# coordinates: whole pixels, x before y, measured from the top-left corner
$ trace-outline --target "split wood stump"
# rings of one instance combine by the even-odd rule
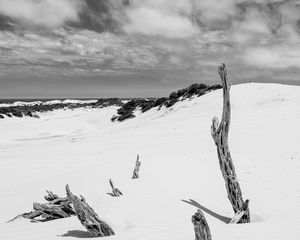
[[[112,189],[112,193],[110,193],[108,194],[114,197],[118,197],[122,195],[123,195],[121,191],[117,188],[115,188],[113,183],[111,179],[109,179],[109,182]]]
[[[212,240],[212,239],[209,227],[207,222],[203,213],[199,208],[196,213],[192,216],[192,222],[194,226],[195,236],[195,240]]]
[[[139,171],[141,164],[141,162],[139,160],[139,155],[137,155],[137,158],[135,167],[133,173],[132,179],[135,179],[139,178]]]

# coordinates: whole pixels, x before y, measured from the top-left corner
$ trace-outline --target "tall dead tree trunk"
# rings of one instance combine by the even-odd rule
[[[101,237],[110,236],[115,234],[111,227],[105,222],[99,218],[99,217],[95,211],[87,204],[84,197],[80,196],[81,198],[78,197],[74,195],[73,194],[70,190],[68,185],[66,185],[66,190],[68,198],[70,199],[72,203],[75,210],[75,212],[82,225],[87,229],[92,236],[97,237]]]
[[[218,68],[219,75],[221,79],[223,88],[223,110],[221,124],[215,116],[212,122],[211,133],[217,148],[219,163],[225,183],[227,191],[227,194],[233,208],[235,214],[238,214],[244,211],[245,212],[239,221],[239,223],[250,223],[250,215],[248,206],[249,200],[243,201],[242,194],[237,178],[235,170],[229,149],[228,142],[228,136],[230,121],[231,114],[230,95],[230,86],[228,82],[227,70],[225,64],[224,64]]]
[[[139,160],[139,155],[137,155],[137,158],[135,167],[133,173],[132,179],[135,179],[139,178],[139,171],[141,164],[141,162]]]
[[[198,210],[192,217],[192,222],[194,226],[195,236],[195,240],[210,240],[212,239],[209,227],[207,222],[203,213],[199,208]]]

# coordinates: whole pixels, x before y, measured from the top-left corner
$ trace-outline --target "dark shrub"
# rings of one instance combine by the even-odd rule
[[[123,108],[126,109],[131,109],[136,107],[137,105],[137,100],[132,100],[128,102],[123,105]]]
[[[183,96],[186,92],[188,90],[184,89],[179,90],[177,92],[177,96],[179,97]]]
[[[170,100],[165,103],[167,104],[165,104],[167,108],[171,107],[172,106],[177,102],[178,102],[178,99],[170,99]]]
[[[127,113],[129,114],[123,115],[118,117],[118,121],[123,121],[127,119],[134,118],[135,117],[132,113],[132,112]]]
[[[0,108],[0,114],[5,114],[9,113],[9,109],[7,108]]]
[[[123,107],[119,109],[118,109],[117,113],[120,115],[126,115],[128,113],[128,109],[124,109]]]
[[[16,117],[20,117],[19,118],[23,117],[23,113],[21,112],[20,112],[14,111],[16,112],[12,112],[12,115]]]
[[[154,107],[155,107],[155,101],[151,100],[149,101],[148,101],[142,104],[141,107],[142,112],[145,112],[149,110]]]
[[[188,87],[171,93],[168,98],[148,99],[135,99],[131,100],[125,104],[120,108],[119,108],[117,112],[119,116],[114,116],[111,121],[122,121],[131,118],[135,117],[133,113],[137,108],[141,108],[141,112],[145,112],[149,110],[154,107],[159,107],[159,110],[162,106],[166,106],[168,108],[174,105],[182,96],[182,100],[191,97],[195,95],[200,96],[206,93],[211,90],[216,90],[214,89],[223,88],[219,85],[210,86],[203,84],[194,83]]]
[[[189,90],[186,92],[190,95],[195,94],[196,93],[198,88],[198,84],[197,83],[193,83],[195,84],[190,85],[187,90]]]
[[[163,97],[161,98],[159,98],[155,100],[155,106],[160,106],[166,102],[167,98]]]
[[[111,121],[115,121],[118,117],[119,116],[115,115],[111,118]]]
[[[24,113],[24,115],[29,117],[33,117],[32,113],[29,111],[28,111]]]
[[[169,96],[170,99],[178,98],[178,94],[176,92],[172,92]]]
[[[201,89],[205,89],[209,86],[208,85],[201,83],[199,85],[198,83],[198,88]]]
[[[221,87],[223,86],[219,84],[215,84],[215,85],[210,86],[206,89],[211,90],[215,90],[223,88]]]

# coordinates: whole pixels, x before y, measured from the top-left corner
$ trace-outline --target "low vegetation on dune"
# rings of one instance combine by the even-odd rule
[[[67,102],[53,103],[49,104],[48,102],[31,105],[6,106],[0,107],[0,119],[11,117],[32,117],[39,118],[39,113],[41,113],[61,109],[73,109],[86,107],[93,108],[100,108],[112,106],[120,107],[117,111],[117,115],[115,115],[110,119],[113,121],[118,121],[120,122],[135,117],[134,111],[139,110],[142,112],[145,112],[151,109],[156,107],[160,107],[164,106],[168,108],[172,107],[176,102],[184,100],[192,97],[193,96],[200,96],[205,94],[213,90],[222,88],[222,85],[214,85],[210,86],[205,84],[199,83],[194,83],[188,87],[171,93],[168,97],[156,98],[150,98],[146,99],[140,98],[131,99],[124,103],[124,99],[114,98],[103,98],[99,99],[95,102],[83,102],[73,103]]]
[[[121,100],[122,99],[114,98],[106,98],[108,99],[100,98],[102,99],[98,99],[98,101],[90,103],[92,102],[85,103],[87,102],[69,103],[63,103],[65,102],[51,104],[43,103],[33,105],[29,105],[11,106],[0,107],[0,118],[11,117],[24,117],[26,116],[39,118],[38,113],[46,112],[61,109],[73,109],[86,107],[93,108],[100,108],[112,106],[122,106],[123,104]]]
[[[171,93],[168,97],[145,99],[137,98],[133,99],[124,104],[117,112],[118,115],[113,116],[111,120],[114,121],[123,121],[127,119],[133,118],[135,117],[134,112],[139,109],[143,112],[145,112],[155,107],[160,107],[164,106],[168,108],[172,107],[176,102],[184,100],[192,97],[193,96],[200,96],[205,94],[211,91],[222,88],[222,85],[214,85],[210,86],[202,83],[194,83],[188,87]]]

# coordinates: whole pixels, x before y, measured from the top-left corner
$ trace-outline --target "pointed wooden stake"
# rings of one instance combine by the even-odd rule
[[[210,240],[212,239],[209,227],[207,222],[203,213],[199,208],[196,213],[192,216],[192,222],[194,226],[195,236],[195,240]]]
[[[231,114],[230,97],[230,85],[229,87],[227,72],[225,64],[224,64],[218,68],[220,78],[221,78],[223,89],[223,112],[221,122],[220,124],[218,120],[215,116],[212,122],[211,133],[217,148],[219,163],[225,183],[227,191],[227,194],[233,208],[235,214],[240,212],[245,211],[245,212],[239,221],[239,223],[250,223],[250,215],[249,211],[248,206],[249,201],[244,202],[242,197],[242,193],[237,178],[235,170],[229,149],[228,142],[228,136],[230,121]]]
[[[139,178],[139,171],[141,164],[141,162],[139,160],[139,155],[137,155],[137,158],[135,167],[133,173],[132,179],[135,179]]]
[[[109,182],[112,189],[112,193],[110,195],[115,197],[119,197],[119,196],[123,195],[121,191],[117,188],[115,188],[113,183],[111,179],[110,178]]]

